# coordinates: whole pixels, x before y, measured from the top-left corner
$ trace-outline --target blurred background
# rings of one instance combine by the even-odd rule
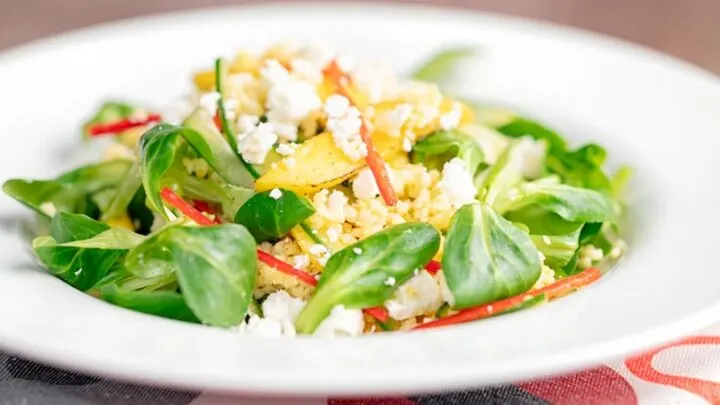
[[[679,57],[720,74],[720,0],[406,0],[401,2],[427,4],[495,12],[550,21],[597,31],[637,42]],[[259,3],[263,1],[237,0],[129,0],[117,1],[95,0],[0,0],[0,50],[68,30],[108,21],[173,10],[183,10],[222,5]],[[335,3],[339,0],[323,0],[327,3]]]

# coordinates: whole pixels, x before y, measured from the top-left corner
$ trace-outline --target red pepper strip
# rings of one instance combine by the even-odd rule
[[[532,291],[476,307],[463,310],[455,314],[426,323],[417,326],[412,329],[425,329],[463,323],[478,320],[496,315],[514,308],[527,300],[542,294],[546,294],[548,299],[552,299],[557,298],[594,282],[601,277],[601,272],[595,268],[590,268],[580,273],[566,278],[540,289]]]
[[[366,160],[377,184],[381,196],[387,206],[395,206],[398,200],[395,191],[392,186],[384,161],[375,149],[364,119],[363,117],[360,131],[360,135],[367,149],[367,153]],[[354,103],[346,87],[348,76],[338,65],[336,61],[332,61],[324,71],[337,88],[337,93],[345,97],[354,105]]]
[[[214,221],[204,215],[190,204],[185,201],[175,193],[172,189],[166,187],[161,190],[161,198],[168,204],[179,210],[181,212],[199,225],[207,226],[214,225]]]
[[[369,315],[381,322],[387,322],[389,319],[389,315],[385,307],[381,306],[376,306],[378,307],[367,308],[362,311]]]
[[[194,208],[199,211],[203,213],[209,214],[213,216],[215,224],[222,224],[222,221],[215,210],[208,202],[199,200],[192,200],[191,203]]]
[[[332,60],[325,68],[323,72],[328,79],[336,86],[341,86],[349,81],[349,76],[341,69],[336,60]]]
[[[221,119],[219,113],[216,113],[214,117],[213,116],[213,121],[217,129],[222,132],[223,131],[223,127]]]
[[[425,269],[429,274],[434,275],[440,270],[441,270],[441,263],[437,261],[433,260],[431,260],[425,267]]]
[[[258,259],[269,266],[272,267],[281,272],[295,277],[307,284],[311,286],[317,286],[317,281],[313,275],[301,269],[298,269],[287,263],[275,257],[268,253],[258,249],[257,252]]]
[[[151,123],[161,121],[162,119],[160,114],[148,114],[146,118],[140,119],[134,119],[130,118],[112,122],[92,125],[88,131],[91,136],[96,136],[110,134],[116,134],[129,129],[147,125]]]

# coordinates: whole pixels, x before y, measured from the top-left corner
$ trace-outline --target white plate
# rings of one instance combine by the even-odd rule
[[[339,47],[357,52],[362,57],[385,58],[403,70],[440,46],[475,43],[483,49],[482,60],[464,91],[479,98],[512,105],[552,125],[577,142],[594,139],[606,145],[615,161],[632,163],[638,171],[633,183],[631,252],[621,266],[590,288],[542,307],[463,326],[425,332],[330,340],[307,338],[272,340],[250,339],[228,331],[170,321],[120,309],[81,294],[41,271],[33,271],[27,244],[12,226],[31,215],[5,196],[0,201],[1,212],[6,224],[0,237],[0,346],[5,350],[79,370],[138,381],[252,394],[369,394],[435,390],[512,381],[571,370],[663,342],[720,320],[720,274],[713,260],[718,244],[720,195],[713,179],[719,174],[720,82],[710,74],[661,54],[588,33],[497,16],[419,7],[321,4],[221,9],[133,20],[80,31],[14,50],[0,56],[0,168],[3,177],[49,177],[68,167],[68,145],[80,147],[78,126],[102,98],[119,97],[159,105],[188,88],[190,71],[242,46],[258,48],[281,39],[332,38]]]

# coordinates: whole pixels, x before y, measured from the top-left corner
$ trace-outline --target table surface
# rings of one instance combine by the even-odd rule
[[[605,33],[649,46],[682,58],[720,74],[720,27],[716,17],[720,15],[720,1],[716,0],[492,0],[411,0],[406,3],[436,4],[446,6],[495,12],[550,21]],[[85,26],[113,20],[166,11],[223,5],[255,3],[258,1],[238,0],[129,0],[118,1],[97,0],[0,0],[0,50],[38,38]],[[328,3],[339,1],[323,0]]]

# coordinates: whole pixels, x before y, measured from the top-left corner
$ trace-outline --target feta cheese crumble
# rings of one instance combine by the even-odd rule
[[[311,82],[297,79],[291,76],[289,72],[275,58],[267,61],[265,65],[261,70],[261,76],[268,87],[268,92],[266,102],[268,121],[278,125],[278,135],[287,141],[295,141],[297,137],[297,126],[309,113],[322,107],[322,103],[317,93],[315,85]]]
[[[352,183],[352,191],[356,198],[363,200],[368,200],[374,198],[380,194],[377,182],[371,169],[366,167],[359,171]],[[389,165],[385,164],[385,168],[391,183],[395,189],[399,188],[399,185],[393,171]]]
[[[378,117],[375,121],[376,128],[387,133],[389,135],[396,137],[400,135],[403,126],[411,116],[413,111],[413,105],[405,103],[397,106],[391,110],[386,112]]]
[[[396,280],[394,277],[390,276],[384,282],[385,285],[389,286],[393,286],[396,284]]]
[[[285,144],[280,144],[276,149],[276,150],[280,155],[285,156],[289,156],[295,153],[296,148],[297,150],[298,144],[292,143],[283,143]]]
[[[47,215],[47,216],[52,217],[57,213],[57,209],[55,205],[51,202],[44,202],[39,207],[41,211]]]
[[[352,183],[352,190],[354,195],[359,199],[368,200],[366,199],[371,199],[379,195],[379,190],[376,181],[372,172],[369,168],[365,168],[360,171],[355,179]]]
[[[250,314],[248,320],[240,325],[237,329],[242,333],[255,336],[266,337],[296,336],[296,331],[294,325],[295,320],[306,303],[305,301],[293,297],[283,290],[269,294],[262,304],[263,318],[255,314]]]
[[[462,116],[462,106],[458,103],[454,103],[453,108],[447,113],[440,116],[439,120],[440,128],[444,130],[452,130],[458,127]]]
[[[329,316],[320,324],[315,333],[317,335],[326,337],[345,336],[356,336],[362,334],[364,329],[364,319],[362,311],[357,309],[347,309],[342,305],[338,305],[333,308]]]
[[[474,184],[472,176],[468,171],[463,160],[458,158],[454,158],[444,164],[441,181],[437,184],[446,196],[454,208],[458,208],[462,206],[476,201],[475,198],[477,190]]]
[[[296,163],[296,159],[293,157],[288,157],[282,161],[283,163],[286,167],[291,169],[295,167]]]
[[[217,109],[217,103],[220,98],[220,94],[214,90],[213,92],[204,93],[200,97],[198,102],[199,106],[208,112],[211,116],[215,116]]]
[[[524,178],[529,179],[535,179],[540,177],[543,175],[545,168],[545,162],[547,150],[547,144],[543,141],[538,141],[525,136],[517,147],[518,148],[517,152],[521,158],[517,159],[521,162],[521,173]]]
[[[335,144],[340,149],[351,159],[355,161],[367,156],[367,148],[361,137],[360,132],[362,125],[362,119],[359,111],[355,106],[350,106],[350,102],[346,97],[338,95],[332,95],[326,101],[324,110],[328,117],[326,127],[331,132]]]
[[[312,254],[317,256],[321,256],[327,254],[328,252],[327,248],[324,245],[320,244],[314,244],[310,246],[309,251]]]
[[[362,254],[363,250],[361,249],[362,248],[356,247],[352,249],[354,254],[358,255]]]
[[[412,151],[413,147],[411,140],[407,137],[406,137],[403,139],[402,146],[403,151],[408,152],[408,153]]]
[[[350,73],[353,82],[368,98],[370,103],[375,104],[383,100],[387,100],[396,96],[398,92],[398,84],[395,74],[390,66],[386,64],[371,63],[367,64],[358,64]]]
[[[440,287],[433,277],[426,271],[420,271],[418,274],[405,283],[400,286],[390,299],[385,302],[385,306],[393,319],[402,320],[436,311],[444,303]]]
[[[273,188],[269,194],[269,195],[271,198],[277,200],[281,198],[283,193],[282,192],[280,189],[276,188]]]
[[[294,267],[296,268],[303,269],[307,268],[310,264],[310,260],[307,254],[300,254],[299,255],[295,255],[293,258]]]
[[[274,128],[273,124],[267,123],[259,123],[258,125],[238,135],[238,150],[246,161],[252,164],[263,164],[269,152],[277,141],[278,137],[274,132]],[[242,123],[247,125],[247,122]]]

